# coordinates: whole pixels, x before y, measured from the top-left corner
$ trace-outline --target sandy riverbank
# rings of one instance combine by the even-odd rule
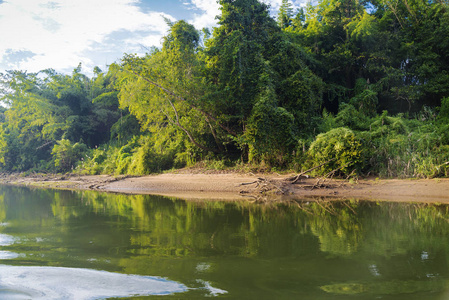
[[[91,190],[136,194],[153,194],[200,199],[241,199],[245,197],[252,198],[261,196],[261,189],[270,191],[266,193],[275,198],[289,197],[293,198],[316,197],[333,197],[342,199],[355,198],[370,200],[404,201],[449,203],[449,179],[407,179],[403,180],[395,179],[388,180],[364,179],[357,182],[350,182],[342,180],[326,181],[325,186],[312,188],[316,185],[318,179],[310,178],[304,178],[295,184],[285,180],[292,175],[262,174],[247,174],[229,173],[225,174],[189,173],[170,173],[137,177],[113,176],[106,175],[88,176],[67,175],[63,176],[49,175],[22,176],[18,175],[5,175],[0,177],[0,183],[51,188]]]

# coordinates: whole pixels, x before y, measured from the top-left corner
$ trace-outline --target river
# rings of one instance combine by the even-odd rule
[[[185,200],[160,196],[111,194],[88,191],[63,191],[0,186],[0,299],[196,299],[206,297],[239,299],[449,299],[449,206],[411,203],[369,202],[356,200],[334,201],[323,199],[309,199],[287,203],[251,203],[246,200],[231,202]]]

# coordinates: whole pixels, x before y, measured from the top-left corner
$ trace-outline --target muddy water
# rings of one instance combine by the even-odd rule
[[[252,204],[248,202],[197,202],[157,196],[128,195],[42,190],[12,187],[0,187],[0,299],[103,299],[112,298],[159,299],[196,299],[204,297],[216,297],[234,299],[449,299],[449,207],[445,205],[414,204],[381,202],[308,200],[291,203]]]

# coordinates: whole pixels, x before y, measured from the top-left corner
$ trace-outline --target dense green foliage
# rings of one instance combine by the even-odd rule
[[[34,74],[12,70],[1,76],[3,85],[0,136],[0,168],[4,171],[68,171],[72,169],[85,173],[144,174],[191,165],[200,161],[217,161],[220,167],[246,163],[272,168],[303,170],[330,161],[316,173],[327,173],[338,168],[338,175],[373,174],[382,176],[419,177],[447,176],[449,172],[449,14],[447,1],[430,1],[382,0],[378,1],[324,0],[294,12],[288,0],[283,1],[276,20],[269,15],[269,7],[258,0],[220,0],[221,10],[217,27],[210,33],[207,29],[200,32],[183,20],[169,24],[170,28],[160,48],[151,49],[145,56],[125,54],[120,62],[110,66],[106,74],[96,67],[93,79],[83,75],[80,66],[70,75],[57,74],[50,69]]]

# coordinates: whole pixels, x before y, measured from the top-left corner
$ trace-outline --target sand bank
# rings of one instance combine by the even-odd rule
[[[47,175],[22,176],[18,175],[4,175],[0,177],[0,183],[51,188],[68,189],[93,190],[134,194],[154,194],[172,196],[177,196],[183,198],[231,200],[264,196],[278,199],[287,198],[299,199],[309,197],[332,197],[340,199],[348,199],[355,198],[367,200],[375,200],[449,203],[449,179],[373,179],[362,179],[355,182],[342,180],[336,180],[326,181],[324,185],[316,185],[318,178],[303,178],[294,184],[286,180],[293,175],[261,174],[251,174],[229,173],[225,174],[189,173],[168,173],[164,174],[135,177],[102,175],[90,176],[64,175],[65,176]]]

